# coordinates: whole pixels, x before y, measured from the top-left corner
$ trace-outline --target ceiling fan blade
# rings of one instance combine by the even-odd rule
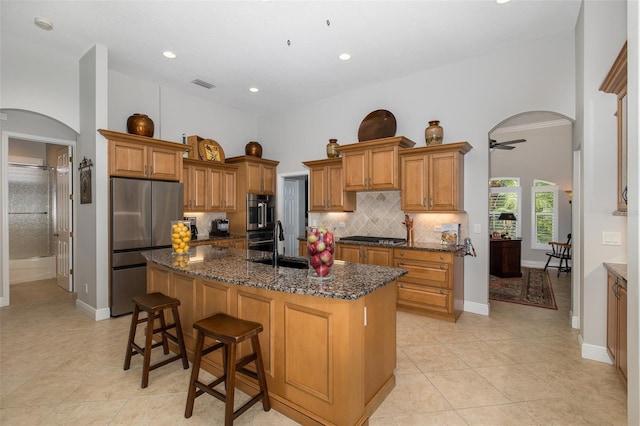
[[[516,148],[513,146],[504,145],[500,144],[496,144],[490,148],[495,149],[508,150],[512,150]]]
[[[508,145],[518,143],[526,142],[526,139],[518,139],[514,140],[502,142],[500,142],[497,144],[504,145]]]

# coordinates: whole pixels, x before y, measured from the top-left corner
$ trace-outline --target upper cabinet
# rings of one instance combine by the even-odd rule
[[[404,137],[391,137],[341,146],[339,149],[342,155],[342,165],[344,177],[344,191],[359,191],[391,190],[400,188],[398,176],[398,152],[404,148],[410,148],[414,146],[414,142]]]
[[[110,176],[115,176],[152,179],[170,181],[181,181],[183,170],[182,166],[183,152],[188,149],[185,145],[173,142],[164,141],[141,136],[116,132],[100,129],[100,133],[109,140],[109,170]]]
[[[227,212],[236,210],[236,175],[238,167],[217,162],[185,159],[183,168],[184,198],[184,211],[197,212]]]
[[[356,207],[356,192],[344,192],[344,178],[341,158],[334,158],[330,159],[305,162],[303,164],[309,167],[309,212],[335,212],[354,211]]]
[[[464,155],[473,148],[468,142],[458,142],[399,151],[401,191],[401,209],[406,212],[456,212],[464,210]]]
[[[226,159],[226,164],[231,164],[238,165],[238,181],[242,182],[243,188],[237,188],[246,195],[246,193],[271,195],[275,195],[276,191],[277,165],[277,161],[263,159],[251,156],[240,156]]]
[[[618,169],[617,208],[618,212],[626,214],[627,210],[627,43],[625,42],[623,46],[601,86],[599,90],[608,93],[616,94],[618,99],[616,112],[617,120]]]

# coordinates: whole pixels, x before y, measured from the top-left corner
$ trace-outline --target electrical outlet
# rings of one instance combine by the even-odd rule
[[[88,283],[86,283],[84,284],[85,288],[85,294],[88,294],[89,290],[88,287]]]
[[[345,222],[339,222],[338,226],[340,227],[338,228],[345,228]]]
[[[440,226],[435,226],[433,227],[434,231],[439,232],[443,231],[442,230],[442,227]]]

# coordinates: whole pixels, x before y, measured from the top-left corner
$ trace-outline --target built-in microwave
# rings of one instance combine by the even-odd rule
[[[272,229],[275,223],[275,197],[270,195],[247,194],[246,208],[247,224],[247,231],[255,230]]]

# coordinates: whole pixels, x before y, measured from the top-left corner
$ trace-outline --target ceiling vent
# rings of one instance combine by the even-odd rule
[[[208,89],[216,88],[214,87],[216,86],[210,83],[199,79],[195,79],[190,82],[194,84]]]

